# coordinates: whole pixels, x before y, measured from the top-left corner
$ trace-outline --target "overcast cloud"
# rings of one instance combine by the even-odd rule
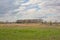
[[[39,18],[43,18],[44,20],[48,20],[48,21],[52,20],[52,21],[56,20],[60,21],[60,0],[0,0],[0,21],[8,21],[6,20],[10,21],[14,21],[20,19],[28,19]]]

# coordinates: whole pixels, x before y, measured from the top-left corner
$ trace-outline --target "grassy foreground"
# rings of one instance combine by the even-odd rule
[[[37,27],[36,25],[35,28],[33,27],[28,26],[28,27],[25,28],[26,27],[15,25],[15,27],[11,26],[10,24],[8,27],[7,25],[6,26],[5,25],[3,25],[2,26],[0,25],[0,40],[60,40],[60,28],[53,28],[53,27],[50,28],[50,27],[47,28],[47,27],[46,28],[44,27],[43,28]],[[7,27],[6,26],[7,26]]]

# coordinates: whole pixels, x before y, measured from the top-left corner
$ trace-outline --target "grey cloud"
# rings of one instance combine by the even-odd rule
[[[60,0],[38,0],[38,1],[36,1],[36,3],[31,3],[31,4],[28,4],[28,0],[25,1],[25,0],[22,1],[22,0],[0,0],[0,20],[4,20],[5,19],[10,21],[10,20],[16,20],[16,19],[24,19],[24,18],[29,18],[30,17],[30,18],[48,18],[49,19],[50,18],[54,19],[55,16],[56,16],[56,19],[60,18],[59,16],[60,16]],[[31,10],[31,9],[33,10],[34,8],[35,12],[34,13],[32,12],[32,14],[30,13],[30,11],[29,12],[26,11]],[[43,3],[42,5],[37,5]],[[28,5],[25,5],[26,2]],[[36,9],[38,9],[37,11]],[[57,14],[59,14],[57,15]],[[1,18],[3,18],[1,19]],[[13,19],[13,18],[15,18]],[[40,2],[39,1],[40,1]],[[39,3],[38,2],[39,2]],[[53,14],[53,15],[52,15]],[[51,16],[50,15],[51,15]],[[59,16],[58,15],[59,15]],[[54,16],[54,17],[53,17]]]

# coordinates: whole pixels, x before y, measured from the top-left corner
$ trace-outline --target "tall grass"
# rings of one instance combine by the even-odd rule
[[[6,29],[0,29],[0,40],[60,40],[60,29],[52,28],[44,28],[46,29],[42,28],[38,28],[40,29],[35,28],[34,30],[34,28],[30,29],[10,29],[4,28]]]
[[[60,25],[55,25],[49,26],[51,25],[46,25],[42,24],[44,25],[40,24],[0,24],[0,40],[60,40]]]

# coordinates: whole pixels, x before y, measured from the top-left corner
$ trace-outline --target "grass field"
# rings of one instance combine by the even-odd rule
[[[35,24],[0,24],[0,40],[60,40],[60,25],[55,25],[51,26],[49,25]]]

